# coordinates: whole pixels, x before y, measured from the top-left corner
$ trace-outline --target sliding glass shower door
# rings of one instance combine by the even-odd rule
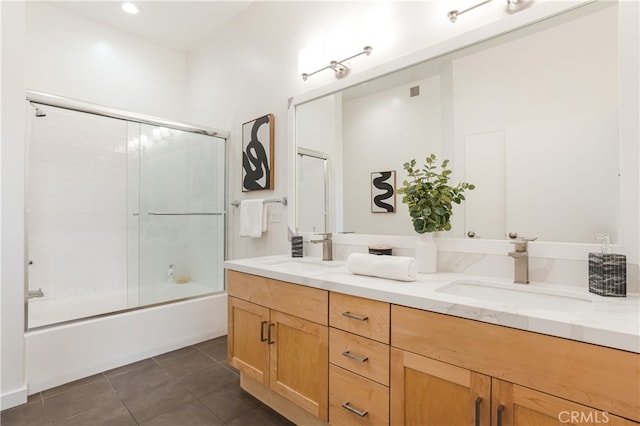
[[[129,180],[128,212],[131,225],[128,236],[129,258],[130,265],[137,262],[137,268],[129,268],[129,305],[147,305],[206,294],[224,290],[223,262],[224,254],[225,140],[221,138],[145,124],[129,123]]]
[[[222,291],[224,287],[223,265],[225,244],[225,226],[224,205],[226,181],[226,139],[189,131],[190,126],[174,123],[180,130],[140,122],[112,110],[83,112],[70,100],[71,108],[31,102],[28,110],[26,219],[27,227],[27,330]]]

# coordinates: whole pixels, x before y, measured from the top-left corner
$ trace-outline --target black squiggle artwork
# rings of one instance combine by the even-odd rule
[[[271,185],[271,177],[269,159],[263,143],[269,143],[269,141],[261,142],[258,138],[258,131],[262,125],[269,125],[270,117],[271,116],[267,115],[254,120],[251,130],[251,137],[249,142],[243,152],[243,169],[245,174],[243,180],[243,190],[255,190],[270,189]],[[264,179],[264,183],[260,182]]]
[[[391,213],[395,212],[395,206],[384,201],[394,196],[394,186],[387,182],[393,177],[393,172],[388,171],[386,172],[378,172],[379,176],[372,179],[372,183],[373,187],[379,190],[373,198],[373,204],[380,209],[376,211],[383,211]]]

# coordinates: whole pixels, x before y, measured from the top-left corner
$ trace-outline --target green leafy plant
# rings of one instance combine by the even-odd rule
[[[452,171],[447,168],[449,161],[445,159],[438,170],[436,155],[431,153],[425,160],[424,169],[416,168],[416,159],[402,165],[409,175],[410,181],[405,180],[402,186],[397,192],[403,195],[402,201],[408,205],[409,211],[415,231],[420,234],[438,231],[447,231],[451,229],[450,219],[452,215],[452,203],[460,204],[465,198],[463,194],[466,190],[473,190],[476,186],[465,182],[459,183],[455,186],[451,186],[449,182]]]

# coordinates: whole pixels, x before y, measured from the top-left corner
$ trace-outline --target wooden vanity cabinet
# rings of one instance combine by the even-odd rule
[[[527,425],[535,426],[568,424],[631,425],[640,420],[640,355],[620,350],[415,309],[391,305],[391,423],[395,425],[416,425],[465,424],[494,426]],[[442,394],[455,395],[449,399]],[[478,397],[482,398],[477,408]]]
[[[233,271],[227,271],[228,308],[228,362],[241,372],[241,385],[255,395],[271,402],[272,398],[266,389],[274,392],[319,419],[328,420],[328,293],[325,291]],[[256,388],[256,383],[265,388]]]
[[[228,362],[240,371],[242,388],[298,424],[367,425],[373,426],[396,425],[434,426],[449,425],[493,426],[594,425],[640,426],[640,354],[387,303],[227,270],[228,308]]]

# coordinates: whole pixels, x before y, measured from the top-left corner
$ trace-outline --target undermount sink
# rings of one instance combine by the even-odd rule
[[[526,309],[560,311],[569,311],[592,306],[593,299],[588,294],[576,293],[565,291],[555,291],[551,289],[530,287],[522,284],[503,284],[479,281],[465,280],[459,280],[435,290],[443,293],[488,301],[513,305]]]

